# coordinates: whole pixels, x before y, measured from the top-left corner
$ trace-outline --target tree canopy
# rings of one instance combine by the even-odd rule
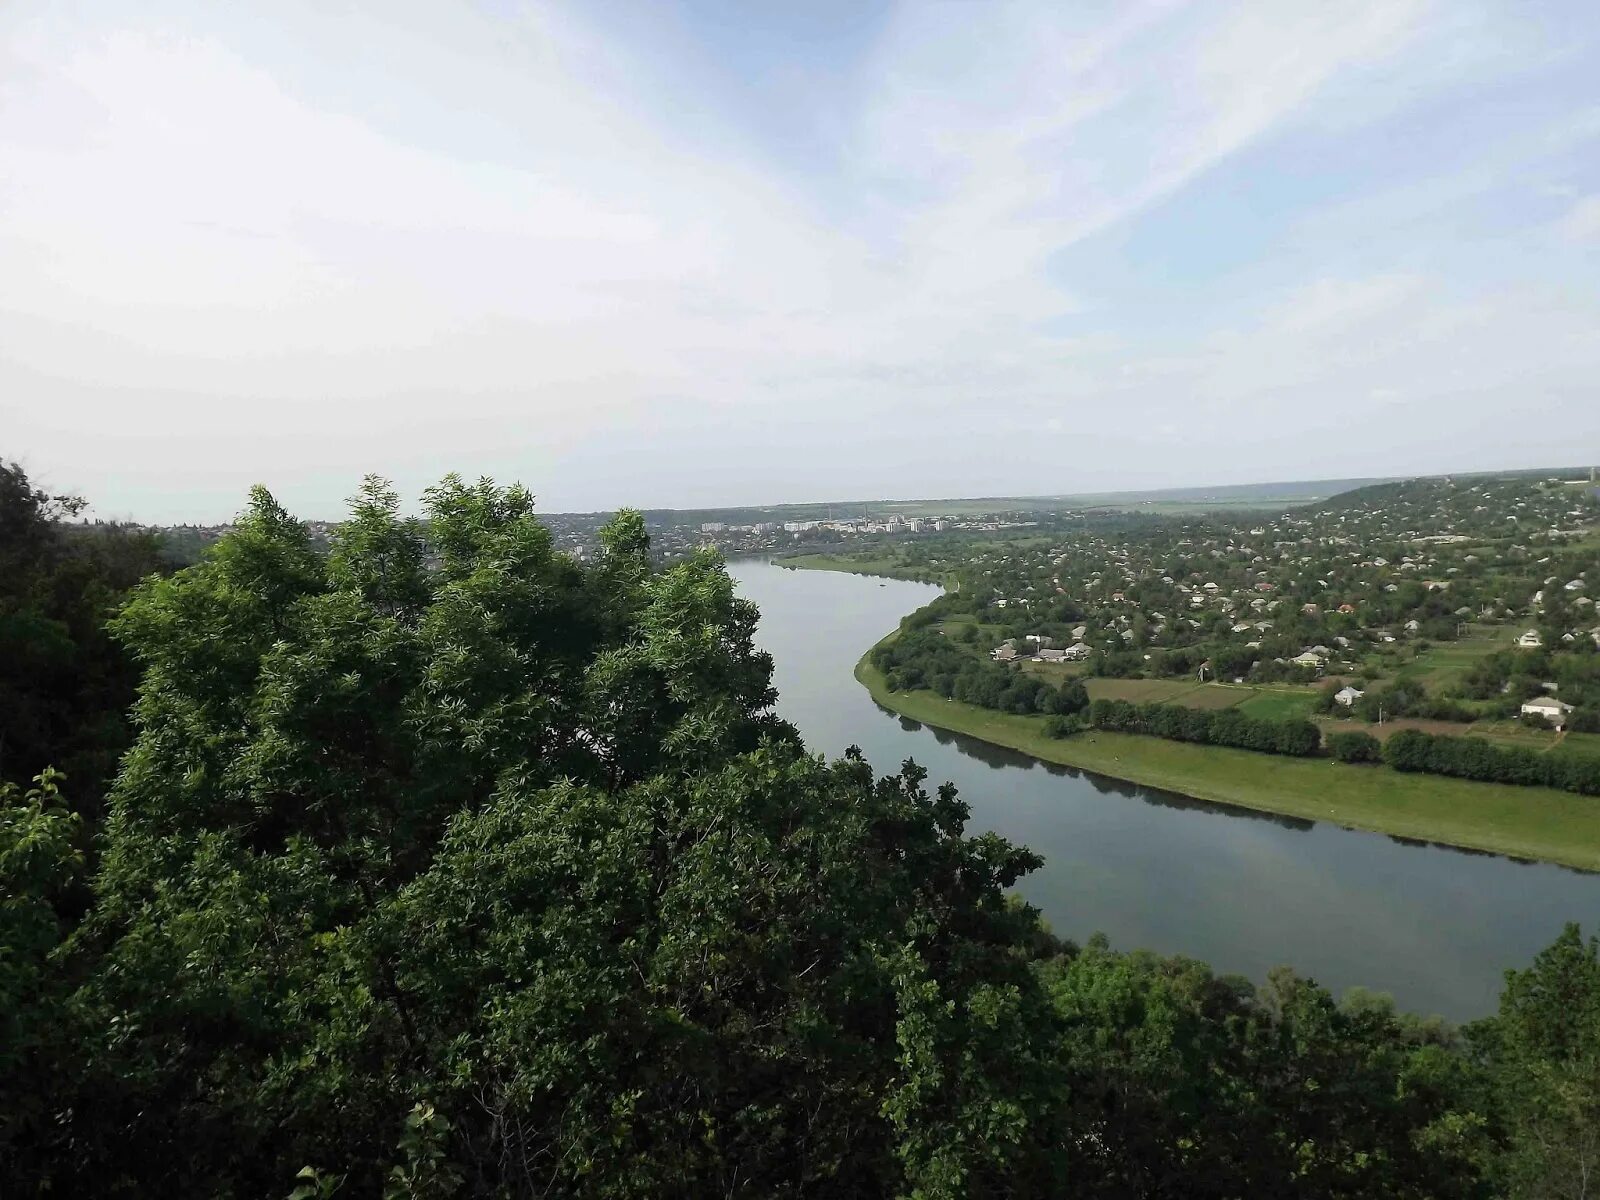
[[[910,761],[881,777],[855,752],[824,762],[773,711],[770,659],[755,647],[756,616],[712,552],[657,570],[638,514],[618,514],[590,566],[556,552],[526,490],[446,478],[410,519],[387,483],[366,480],[328,555],[260,488],[235,528],[192,567],[140,583],[108,626],[140,673],[132,740],[101,816],[73,809],[52,770],[0,797],[0,1170],[19,1194],[252,1196],[1180,1196],[1433,1197],[1558,1194],[1565,1173],[1591,1165],[1600,980],[1575,930],[1509,987],[1503,1016],[1462,1034],[1367,996],[1339,1004],[1315,984],[1281,971],[1259,988],[1196,963],[1059,942],[1008,889],[1040,860],[993,834],[968,835],[966,803]],[[1564,1151],[1543,1174],[1532,1148],[1556,1140]]]

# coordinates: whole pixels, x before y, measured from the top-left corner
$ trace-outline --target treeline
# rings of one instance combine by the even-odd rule
[[[0,460],[0,781],[26,785],[48,765],[64,773],[60,791],[75,810],[92,819],[99,811],[102,797],[132,736],[127,717],[139,675],[136,665],[105,625],[140,579],[173,567],[160,542],[153,535],[124,526],[72,524],[85,506],[81,498],[51,493],[34,485],[20,465]]]
[[[1319,753],[1321,738],[1319,729],[1309,721],[1254,718],[1235,709],[1208,710],[1158,703],[1138,704],[1109,698],[1092,701],[1087,710],[1088,725],[1099,730],[1143,734],[1179,741],[1222,746],[1297,757],[1311,757]]]
[[[1549,751],[1541,752],[1526,747],[1498,746],[1482,738],[1431,734],[1407,728],[1392,735],[1383,746],[1383,761],[1394,769],[1407,772],[1425,772],[1473,780],[1528,786],[1542,786],[1590,795],[1600,795],[1600,756]]]
[[[579,1198],[1009,1197],[1474,1200],[1579,1195],[1591,1177],[1600,1084],[1600,947],[1571,927],[1526,970],[1511,973],[1496,1016],[1458,1030],[1361,993],[1344,1000],[1284,969],[1256,985],[1188,961],[1060,941],[1010,889],[1041,860],[992,833],[967,834],[968,805],[913,764],[879,777],[855,750],[827,764],[773,713],[772,662],[753,645],[757,617],[713,554],[654,569],[639,514],[623,513],[605,528],[600,561],[579,564],[556,551],[525,490],[449,479],[426,495],[426,520],[404,520],[388,486],[368,480],[329,554],[265,492],[197,565],[137,587],[109,624],[140,673],[132,739],[99,817],[69,804],[48,768],[31,787],[0,786],[0,1173],[6,1195]]]
[[[1055,686],[1025,672],[984,659],[955,645],[931,627],[910,627],[895,638],[875,646],[870,661],[883,674],[890,691],[927,689],[947,698],[997,711],[1018,714],[1068,715],[1081,711],[1089,702],[1083,683],[1074,679]]]

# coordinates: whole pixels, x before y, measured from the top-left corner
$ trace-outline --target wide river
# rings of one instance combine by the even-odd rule
[[[1059,935],[1081,941],[1100,930],[1118,947],[1188,955],[1260,981],[1274,965],[1288,964],[1338,993],[1355,984],[1390,993],[1405,1008],[1462,1020],[1493,1012],[1505,968],[1524,966],[1573,919],[1590,931],[1600,922],[1600,875],[1210,804],[1050,764],[897,716],[879,706],[852,676],[860,654],[938,591],[927,585],[823,571],[794,570],[747,558],[729,564],[741,593],[761,606],[758,642],[774,656],[779,712],[798,726],[813,749],[835,756],[854,743],[881,774],[911,757],[930,771],[929,785],[952,780],[972,809],[969,832],[992,830],[1043,855],[1046,865],[1017,885]]]

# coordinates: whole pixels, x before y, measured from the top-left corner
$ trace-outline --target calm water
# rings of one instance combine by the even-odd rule
[[[991,829],[1044,855],[1045,866],[1018,886],[1060,935],[1080,940],[1102,930],[1116,946],[1186,954],[1259,981],[1275,965],[1288,963],[1337,992],[1357,983],[1392,994],[1408,1008],[1464,1020],[1493,1011],[1505,967],[1524,965],[1571,920],[1600,924],[1600,875],[1400,840],[1325,824],[1226,808],[1059,767],[901,718],[878,706],[851,675],[862,652],[937,591],[931,586],[828,572],[786,569],[745,559],[729,565],[742,593],[762,607],[759,642],[774,655],[780,712],[799,727],[813,749],[836,755],[856,743],[881,774],[912,757],[931,771],[929,785],[953,780],[972,809],[969,832]],[[1270,776],[1274,760],[1263,754],[1260,769]]]

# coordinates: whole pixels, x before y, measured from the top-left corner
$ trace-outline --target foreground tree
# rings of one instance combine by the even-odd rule
[[[1085,1195],[1215,1197],[1260,1196],[1446,1198],[1484,1195],[1480,1169],[1485,1150],[1484,1120],[1476,1073],[1447,1026],[1397,1014],[1387,998],[1357,996],[1337,1005],[1324,989],[1279,968],[1259,990],[1243,979],[1215,977],[1202,963],[1143,954],[1117,954],[1093,943],[1082,955],[1045,969],[1064,1028],[1059,1083],[1070,1092],[1069,1126],[1080,1149],[1073,1176]]]
[[[823,765],[771,711],[770,662],[752,643],[755,615],[712,555],[651,574],[638,518],[626,513],[606,531],[606,560],[591,571],[554,552],[525,492],[450,479],[428,494],[425,524],[402,519],[392,490],[369,480],[327,560],[265,491],[203,563],[141,589],[114,626],[144,666],[136,741],[114,792],[94,915],[74,949],[96,965],[78,1003],[97,1013],[104,1040],[90,1073],[99,1133],[59,1159],[58,1187],[122,1177],[131,1188],[246,1196],[289,1184],[303,1166],[367,1193],[393,1170],[432,1170],[484,1194],[798,1194],[817,1186],[867,1193],[921,1186],[930,1194],[978,1194],[1049,1165],[1038,1137],[1051,1089],[1026,1033],[1050,1018],[1029,964],[1031,915],[1006,904],[1003,890],[1036,860],[992,837],[963,838],[964,807],[951,793],[926,794],[918,770],[877,781],[861,761]],[[441,1146],[408,1166],[396,1144],[404,1128]]]
[[[1473,1026],[1470,1032],[1492,1078],[1495,1093],[1506,1114],[1508,1145],[1497,1161],[1497,1175],[1508,1194],[1530,1200],[1593,1196],[1600,1176],[1600,945],[1592,938],[1585,941],[1576,925],[1568,925],[1556,942],[1540,954],[1528,970],[1507,972],[1507,985],[1496,1017]]]

